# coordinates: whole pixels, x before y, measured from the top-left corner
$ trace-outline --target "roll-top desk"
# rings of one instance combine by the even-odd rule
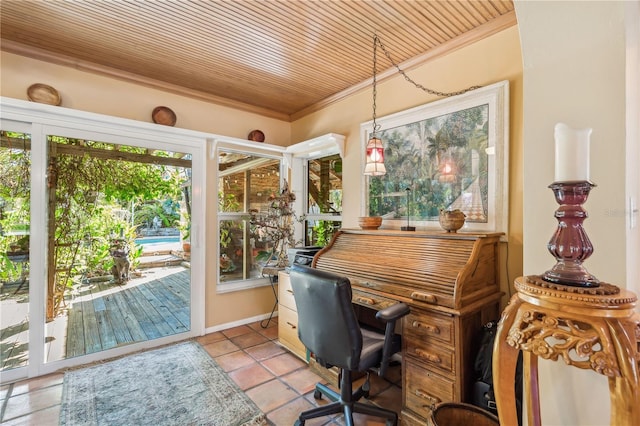
[[[499,287],[499,233],[485,233],[407,232],[395,230],[378,230],[372,231],[343,229],[336,234],[330,244],[314,256],[313,267],[347,276],[351,281],[355,306],[377,310],[398,302],[406,302],[412,310],[402,321],[403,346],[402,379],[403,406],[401,415],[403,425],[424,425],[432,407],[441,402],[464,402],[469,400],[474,374],[473,364],[483,323],[499,318],[499,305],[501,294]]]

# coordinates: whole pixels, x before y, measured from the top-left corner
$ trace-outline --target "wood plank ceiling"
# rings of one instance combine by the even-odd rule
[[[515,24],[514,6],[511,0],[412,1],[408,0],[342,1],[289,0],[285,1],[232,0],[190,1],[0,1],[1,50],[105,74],[174,92],[286,120],[298,118],[346,95],[371,84],[373,34],[377,33],[395,61],[407,69],[435,55],[487,36]],[[380,78],[393,74],[392,65],[386,57],[378,55]]]

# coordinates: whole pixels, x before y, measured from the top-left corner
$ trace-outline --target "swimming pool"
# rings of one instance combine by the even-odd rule
[[[180,236],[176,235],[174,236],[163,236],[145,237],[136,239],[134,243],[141,245],[163,244],[176,243],[180,243]]]

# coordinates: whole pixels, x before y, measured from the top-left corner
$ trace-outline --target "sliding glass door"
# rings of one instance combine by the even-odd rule
[[[30,317],[29,289],[30,285],[29,268],[30,261],[29,250],[31,206],[30,202],[31,182],[31,135],[23,129],[26,127],[14,124],[10,127],[18,131],[1,129],[0,134],[0,370],[5,373],[26,368],[29,363],[29,339]]]
[[[204,333],[204,216],[205,138],[192,134],[177,136],[174,128],[165,133],[162,128],[107,117],[57,109],[35,115],[34,121],[29,121],[30,105],[5,100],[0,128],[0,382],[5,383],[184,339]],[[9,120],[12,114],[20,120]]]
[[[48,166],[47,189],[47,224],[46,337],[46,362],[80,356],[190,331],[190,250],[185,250],[190,226],[191,160],[188,153],[153,149],[149,147],[117,144],[103,140],[47,135]]]

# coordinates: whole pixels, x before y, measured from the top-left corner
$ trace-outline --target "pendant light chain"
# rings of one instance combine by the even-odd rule
[[[427,88],[411,79],[402,68],[392,59],[390,54],[377,35],[374,35],[374,70],[373,77],[374,99],[374,133],[375,131],[375,106],[376,84],[376,48],[378,44],[385,55],[391,63],[405,79],[416,87],[430,94],[443,97],[449,97],[459,95],[483,87],[481,86],[472,86],[462,90],[454,92],[442,92]]]
[[[374,33],[373,46],[373,108],[373,127],[372,136],[375,137],[380,127],[376,122],[376,108],[377,86],[377,46],[379,42],[381,46],[382,45],[378,38],[379,37]]]

